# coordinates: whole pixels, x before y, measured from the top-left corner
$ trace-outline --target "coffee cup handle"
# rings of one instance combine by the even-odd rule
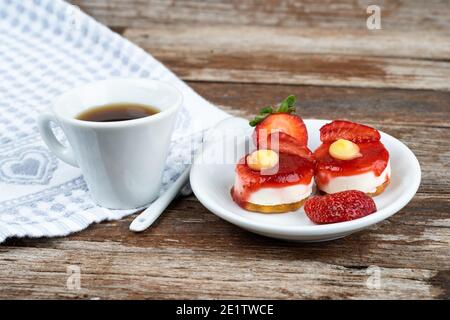
[[[50,150],[59,158],[70,165],[78,167],[77,161],[74,156],[73,150],[70,146],[66,147],[59,142],[55,136],[50,126],[51,122],[58,124],[58,122],[52,114],[45,113],[38,116],[38,127],[41,135],[44,141]]]

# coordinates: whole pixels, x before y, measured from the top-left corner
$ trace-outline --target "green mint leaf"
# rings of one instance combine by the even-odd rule
[[[296,97],[293,95],[289,95],[291,96],[288,96],[285,100],[287,103],[289,107],[294,107],[296,103]]]
[[[263,108],[260,110],[260,114],[267,114],[265,113],[269,114],[273,112],[273,108],[270,106]]]
[[[259,115],[255,116],[255,118],[249,122],[250,126],[255,126],[266,118],[268,114],[263,114],[265,115]]]
[[[269,107],[262,108],[257,116],[255,116],[255,118],[249,122],[250,126],[255,126],[263,120],[270,114],[274,112],[273,108],[271,106],[267,106]]]
[[[295,111],[296,96],[291,95],[281,102],[276,112],[279,113],[290,113]]]
[[[268,116],[273,113],[291,113],[295,112],[295,108],[296,98],[294,95],[290,95],[280,103],[279,107],[276,110],[271,106],[266,107],[261,109],[258,115],[256,115],[254,119],[250,121],[249,120],[249,125],[253,127],[260,123],[262,121]]]
[[[254,120],[249,121],[249,125],[252,127],[254,127],[258,124],[257,120],[254,119]]]

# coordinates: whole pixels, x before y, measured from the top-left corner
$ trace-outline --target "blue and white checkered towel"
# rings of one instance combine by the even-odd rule
[[[188,144],[190,138],[227,116],[198,95],[160,63],[144,51],[100,24],[75,7],[60,0],[0,0],[0,243],[9,237],[24,237],[61,236],[85,229],[90,223],[121,218],[135,211],[115,211],[98,207],[91,200],[88,190],[79,170],[60,161],[49,151],[40,138],[36,124],[37,115],[49,109],[54,98],[68,89],[87,82],[114,77],[136,77],[156,79],[169,82],[179,88],[184,93],[184,105],[180,113],[172,140],[167,166],[163,178],[163,191],[180,174],[193,148]]]

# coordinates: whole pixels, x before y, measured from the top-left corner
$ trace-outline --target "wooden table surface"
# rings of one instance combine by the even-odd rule
[[[165,64],[203,96],[233,114],[250,117],[261,107],[294,93],[299,98],[300,112],[304,118],[346,118],[374,126],[404,141],[417,155],[422,167],[422,184],[414,199],[396,215],[366,230],[332,242],[308,244],[290,243],[257,236],[221,220],[206,209],[192,196],[176,200],[150,230],[140,234],[129,233],[128,227],[133,217],[99,224],[68,237],[49,239],[10,239],[0,247],[0,298],[288,298],[450,298],[450,2],[445,0],[369,1],[381,7],[382,30],[367,30],[366,25],[368,0],[298,1],[244,0],[240,1],[74,0],[81,9],[148,51]],[[67,266],[81,267],[81,290],[67,288]],[[375,274],[381,276],[378,288],[366,284]]]

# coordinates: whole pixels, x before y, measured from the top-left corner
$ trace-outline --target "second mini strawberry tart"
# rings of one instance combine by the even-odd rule
[[[375,129],[364,125],[342,120],[336,120],[320,128],[320,138],[322,143],[314,153],[316,160],[316,171],[315,178],[318,189],[326,193],[330,194],[348,190],[358,190],[370,195],[374,196],[382,193],[390,181],[391,171],[389,157],[389,153],[385,147],[380,141],[380,133]]]

